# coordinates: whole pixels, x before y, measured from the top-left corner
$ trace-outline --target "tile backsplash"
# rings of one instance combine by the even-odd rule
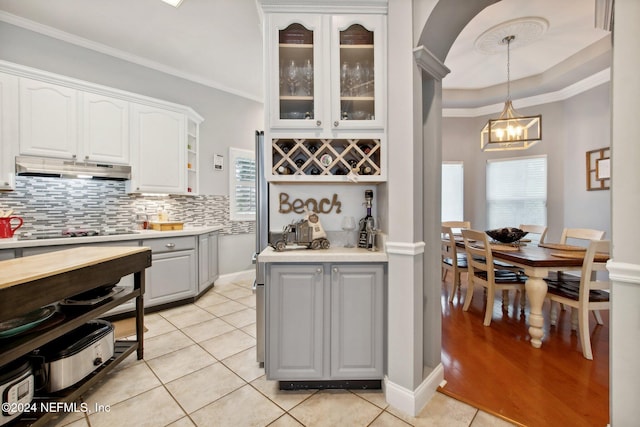
[[[23,218],[25,225],[17,232],[50,231],[60,231],[66,228],[113,229],[132,229],[136,228],[135,217],[137,213],[147,213],[152,221],[160,208],[168,214],[169,220],[183,222],[187,225],[200,226],[223,225],[223,234],[235,234],[252,233],[255,229],[255,221],[231,221],[229,214],[229,197],[212,195],[194,196],[144,196],[126,193],[124,181],[111,181],[38,177],[16,177],[16,190],[11,192],[0,192],[0,208],[4,210],[13,209],[15,215]]]

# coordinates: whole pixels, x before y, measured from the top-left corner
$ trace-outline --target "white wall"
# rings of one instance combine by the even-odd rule
[[[586,191],[586,150],[610,146],[610,117],[609,94],[610,84],[604,84],[566,100],[522,109],[518,109],[516,100],[514,104],[521,114],[542,114],[542,141],[527,151],[480,152],[480,131],[490,116],[474,118],[444,118],[442,127],[443,161],[463,161],[465,177],[465,219],[471,220],[473,228],[486,229],[486,163],[488,159],[509,158],[546,154],[548,162],[548,241],[558,241],[564,227],[594,228],[605,230],[610,237],[610,191]]]

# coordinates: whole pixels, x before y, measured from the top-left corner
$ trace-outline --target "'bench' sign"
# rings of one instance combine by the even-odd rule
[[[285,214],[293,212],[299,214],[305,213],[305,209],[311,212],[327,214],[332,212],[335,207],[335,213],[340,214],[341,212],[341,203],[338,199],[338,194],[333,194],[332,199],[324,198],[318,200],[313,198],[309,198],[305,200],[298,198],[293,200],[292,201],[288,193],[279,193],[279,212]]]

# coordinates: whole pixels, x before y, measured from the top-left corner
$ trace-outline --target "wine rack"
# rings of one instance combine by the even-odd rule
[[[317,139],[295,138],[278,138],[272,140],[272,175],[304,175],[335,176],[345,175],[380,176],[382,162],[381,143],[380,139]]]

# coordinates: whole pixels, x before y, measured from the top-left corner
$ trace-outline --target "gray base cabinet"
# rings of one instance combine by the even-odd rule
[[[198,292],[201,292],[217,280],[219,276],[218,259],[218,232],[213,232],[211,233],[203,234],[198,237]]]
[[[384,305],[384,265],[368,263],[358,264],[345,263],[335,264],[269,264],[266,291],[266,356],[265,367],[268,380],[332,380],[381,379],[383,375]]]
[[[145,307],[147,307],[191,297],[196,294],[197,282],[196,237],[177,237],[172,238],[145,240],[142,245],[152,248],[152,266],[146,270],[147,274],[145,296]]]

